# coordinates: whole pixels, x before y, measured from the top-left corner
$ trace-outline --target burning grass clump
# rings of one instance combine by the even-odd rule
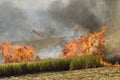
[[[0,75],[1,77],[8,76],[18,75],[32,73],[41,72],[45,72],[60,71],[74,70],[88,68],[93,68],[100,67],[101,65],[99,59],[94,56],[90,55],[92,56],[89,55],[88,56],[74,57],[59,59],[51,59],[38,61],[30,62],[13,63],[5,64],[0,64]]]
[[[107,55],[106,57],[105,55],[104,61],[108,62],[112,64],[115,64],[117,61],[120,65],[120,56],[118,55]]]
[[[110,54],[105,55],[102,59],[100,59],[101,64],[105,66],[111,66],[120,67],[120,56],[118,55]]]

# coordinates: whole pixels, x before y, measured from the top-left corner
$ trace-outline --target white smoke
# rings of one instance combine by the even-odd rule
[[[51,3],[55,1],[56,0],[43,0],[45,1],[36,0],[32,1],[34,0],[0,0],[0,26],[0,40],[3,41],[22,41],[32,39],[42,39],[41,37],[32,33],[32,29],[34,29],[38,31],[39,32],[43,32],[46,36],[47,37],[59,37],[68,36],[72,35],[73,31],[64,25],[64,24],[52,19],[51,16],[48,11],[48,7],[52,4]],[[64,2],[66,3],[67,2],[63,0],[63,2]]]
[[[108,21],[109,17],[109,7],[106,2],[106,0],[0,0],[0,41],[21,41],[33,39],[43,39],[43,38],[33,33],[32,32],[33,29],[37,30],[38,32],[42,32],[45,36],[44,38],[51,38],[51,37],[55,38],[60,37],[66,37],[64,41],[63,42],[71,38],[77,38],[81,35],[85,35],[89,30],[93,30],[95,27],[95,29],[99,27]],[[41,50],[39,55],[45,57],[52,57],[59,56],[61,52],[61,45],[58,44],[57,46],[49,46],[48,48]]]
[[[38,55],[42,58],[41,59],[53,58],[57,58],[61,57],[62,52],[61,51],[61,46],[59,44],[58,46],[52,47],[51,46],[40,51]]]

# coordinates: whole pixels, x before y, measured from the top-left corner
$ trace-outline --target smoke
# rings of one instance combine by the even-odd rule
[[[108,2],[105,1],[107,0],[97,0],[99,1],[93,0],[89,1],[89,0],[66,0],[57,1],[59,0],[46,0],[42,1],[38,0],[32,1],[34,0],[11,0],[13,1],[7,0],[0,0],[0,6],[1,6],[0,10],[0,14],[1,18],[0,19],[0,31],[1,35],[0,36],[0,40],[5,41],[7,40],[12,41],[20,41],[32,39],[39,39],[53,37],[77,37],[81,35],[86,34],[88,30],[92,30],[90,31],[96,30],[102,26],[102,25],[108,21],[109,11],[108,6],[109,8]],[[40,32],[44,33],[45,37],[42,37],[32,33],[32,29],[34,29]]]
[[[23,14],[22,14],[20,10],[14,7],[11,3],[7,2],[3,3],[0,5],[0,35],[1,33],[0,38],[2,40],[14,40],[18,38],[21,39],[19,38],[24,38],[24,37],[21,33],[20,35],[21,32],[19,31],[23,31],[23,34],[25,34],[26,27],[25,26],[27,25],[23,25],[26,23],[24,22],[25,18]],[[19,28],[20,27],[22,28]]]
[[[120,46],[119,44],[120,42],[120,35],[117,34],[120,34],[120,30],[119,32],[120,28],[119,26],[120,24],[120,14],[119,16],[120,12],[120,9],[119,11],[120,7],[120,0],[112,0],[108,1],[110,0],[105,1],[109,4],[110,12],[110,16],[109,25],[108,26],[110,27],[107,28],[106,35],[106,45],[108,49],[118,48],[119,50]]]
[[[59,45],[57,46],[49,46],[49,47],[44,49],[39,52],[39,57],[40,55],[41,59],[53,58],[57,58],[62,57],[61,46]],[[43,53],[44,53],[44,54],[43,55]]]
[[[97,30],[104,24],[108,22],[110,13],[109,6],[107,2],[105,1],[107,0],[96,0],[98,1],[94,0],[69,0],[69,2],[67,4],[61,1],[55,1],[51,6],[49,10],[51,14],[53,19],[58,20],[56,21],[61,22],[68,26],[70,29],[70,27],[74,27],[74,25],[81,25],[79,26],[81,29],[81,26],[92,31]]]
[[[118,5],[119,4],[119,0],[113,1],[115,0],[0,0],[0,40],[3,41],[21,41],[33,39],[40,39],[49,38],[66,37],[63,42],[69,39],[74,37],[75,38],[79,37],[80,35],[84,35],[89,31],[95,31],[99,29],[104,24],[109,22],[111,26],[119,23],[119,21],[117,17],[119,13],[118,8],[119,10],[119,6],[116,6],[116,4]],[[59,44],[55,46],[53,46],[47,49],[41,50],[43,51],[39,53],[45,52],[46,54],[49,53],[44,51],[51,51],[51,55],[56,52],[56,53],[59,52],[61,45]],[[110,27],[107,32],[107,34],[112,33],[110,34],[114,33],[113,30],[116,30],[115,35],[118,34],[119,30],[116,29],[118,28],[116,27]],[[42,32],[45,36],[46,37],[39,36],[31,32],[34,29],[39,32]],[[53,47],[54,47],[56,51],[54,53],[54,51]],[[57,47],[56,49],[56,46],[59,46],[59,48]],[[115,14],[113,13],[116,12]],[[50,56],[49,54],[48,57]]]
[[[112,25],[113,24],[114,24],[120,20],[114,18],[115,15],[116,17],[116,14],[119,14],[118,9],[119,8],[118,6],[116,10],[116,2],[117,3],[119,3],[119,1],[109,0],[68,0],[67,2],[61,1],[57,1],[53,2],[49,9],[50,10],[48,10],[51,15],[52,19],[58,22],[59,23],[61,23],[65,25],[64,27],[68,28],[68,30],[72,30],[71,32],[73,31],[74,33],[73,34],[74,38],[76,33],[77,35],[77,31],[76,30],[78,30],[78,32],[81,32],[79,33],[78,33],[77,37],[81,35],[79,34],[84,34],[85,36],[85,32],[91,31],[95,31],[99,29],[105,24],[109,24],[110,27],[108,29],[106,33],[106,36],[108,36],[114,33],[112,29],[116,28],[116,29],[118,28]],[[114,40],[112,40],[108,42],[108,40],[106,40],[108,45],[109,44]],[[76,26],[77,24],[77,28]],[[117,31],[119,31],[118,29]],[[117,4],[118,5],[120,4]],[[114,13],[115,12],[117,13]],[[80,31],[81,30],[83,31]]]
[[[51,16],[47,10],[48,6],[49,5],[50,5],[53,0],[47,0],[43,1],[35,0],[37,1],[29,0],[20,0],[22,1],[14,0],[12,1],[8,0],[0,0],[0,35],[0,40],[3,41],[22,41],[32,39],[40,39],[54,37],[60,37],[69,36],[73,35],[73,34],[72,30],[66,27],[65,26],[63,23],[57,22],[57,21],[52,19]],[[38,32],[42,32],[45,36],[46,37],[42,37],[37,35],[33,33],[32,32],[33,29],[37,30]],[[39,5],[42,5],[44,4],[45,9],[44,7]],[[37,4],[36,5],[36,6],[33,5]],[[38,4],[39,3],[41,4]]]

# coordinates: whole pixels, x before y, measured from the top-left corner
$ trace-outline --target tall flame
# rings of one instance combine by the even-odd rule
[[[78,39],[77,40],[73,39],[71,39],[67,42],[65,44],[62,49],[63,56],[64,58],[74,56],[89,55],[96,55],[98,59],[99,58],[100,59],[100,63],[105,66],[115,66],[120,67],[120,66],[119,62],[115,61],[117,62],[113,64],[104,60],[104,55],[101,53],[104,53],[105,50],[106,52],[105,47],[105,40],[104,33],[107,27],[106,25],[102,27],[100,31],[96,32],[91,32],[86,36],[82,36]],[[113,54],[117,53],[116,54],[120,53],[119,51],[117,52],[116,52]]]
[[[82,55],[92,55],[90,54],[98,55],[104,52],[105,50],[105,42],[104,33],[107,26],[105,26],[107,25],[103,26],[101,30],[97,32],[91,32],[87,35],[89,36],[82,36],[78,39],[77,40],[73,39],[71,39],[67,42],[65,44],[62,49],[63,55],[63,57],[77,56],[75,55],[79,56]]]
[[[5,43],[0,43],[1,49],[0,49],[2,54],[4,58],[4,63],[16,62],[29,61],[33,59],[33,57],[34,51],[32,47],[28,46],[13,46],[9,43],[11,42],[3,42]]]

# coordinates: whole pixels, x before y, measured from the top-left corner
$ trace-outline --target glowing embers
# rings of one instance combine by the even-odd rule
[[[105,66],[115,66],[120,67],[120,49],[111,49],[111,50],[106,52],[100,59],[100,63],[104,65]]]
[[[105,50],[105,41],[104,34],[106,27],[107,26],[103,26],[101,30],[97,32],[93,32],[88,34],[88,36],[82,36],[78,39],[77,40],[73,39],[72,39],[65,43],[65,44],[62,49],[63,55],[63,57],[77,56],[84,55],[92,55],[90,54],[94,55],[92,54],[97,55],[98,55],[104,52]]]
[[[4,63],[17,62],[29,61],[33,60],[33,56],[34,52],[33,48],[29,46],[13,46],[8,42],[3,42],[5,43],[0,43],[1,50],[0,48],[0,50],[4,58]]]
[[[100,62],[103,66],[107,66],[107,67],[111,66],[120,67],[120,63],[116,61],[115,63],[112,63],[104,60],[104,58],[100,58]]]

